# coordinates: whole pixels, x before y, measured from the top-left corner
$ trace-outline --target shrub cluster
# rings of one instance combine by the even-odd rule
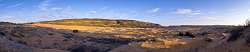
[[[183,32],[185,33],[181,32],[180,32],[176,35],[179,36],[184,36],[194,38],[196,37],[191,33],[189,32]]]

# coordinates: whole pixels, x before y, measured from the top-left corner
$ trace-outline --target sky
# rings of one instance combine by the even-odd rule
[[[93,18],[114,19],[123,19],[136,20],[148,22],[157,23],[163,25],[236,25],[243,24],[248,17],[250,17],[250,0],[0,0],[0,21],[9,22],[19,23],[36,22],[41,21],[56,20],[61,19],[82,18]]]

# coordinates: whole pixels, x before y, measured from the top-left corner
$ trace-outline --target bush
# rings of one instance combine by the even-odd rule
[[[195,38],[195,37],[192,33],[188,32],[183,33],[181,32],[180,32],[176,35],[179,36],[184,36],[188,37]]]
[[[55,35],[53,33],[49,33],[48,35]]]
[[[27,42],[21,41],[18,41],[16,42],[24,45],[27,45]]]
[[[6,36],[4,32],[0,32],[1,37],[2,36]]]
[[[200,35],[204,36],[209,34],[211,33],[205,32],[201,33]]]
[[[214,41],[210,38],[205,38],[204,40],[207,42],[211,42]]]
[[[176,35],[179,36],[183,36],[185,35],[181,32],[180,32]]]
[[[245,41],[247,42],[245,43],[250,43],[250,36],[246,36]]]
[[[78,30],[73,30],[73,33],[78,33],[80,31]]]
[[[193,38],[195,37],[192,33],[188,32],[187,33],[186,31],[184,36],[187,36]]]
[[[236,29],[234,30],[233,30],[229,33],[231,34],[228,39],[227,42],[228,40],[228,42],[237,40],[240,36],[242,31],[244,30],[240,29]]]

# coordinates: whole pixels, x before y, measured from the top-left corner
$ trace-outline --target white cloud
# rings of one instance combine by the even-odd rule
[[[54,7],[48,8],[45,10],[37,11],[39,12],[37,17],[36,15],[35,17],[43,18],[47,18],[58,19],[66,18],[75,17],[72,15],[77,15],[77,12],[74,11],[71,7],[72,6],[69,6],[65,7]]]
[[[160,10],[160,8],[156,8],[152,10],[152,12],[156,12]]]
[[[191,15],[198,15],[202,13],[200,13],[191,13]]]
[[[62,10],[64,8],[55,7],[50,9],[54,10]]]
[[[150,13],[154,13],[159,11],[161,9],[159,8],[155,8],[148,11]]]
[[[92,16],[98,13],[97,12],[97,11],[88,11],[88,12],[84,14],[88,16]]]
[[[96,14],[98,12],[96,11],[89,11],[90,14]]]
[[[180,9],[176,9],[175,13],[178,14],[185,14],[196,15],[201,14],[200,11],[201,10],[196,10],[183,8],[178,8]]]
[[[49,6],[50,6],[49,3],[50,2],[52,1],[49,0],[45,0],[41,2],[38,6],[38,7],[40,10],[44,10],[44,11],[48,10]]]
[[[176,9],[176,13],[179,14],[188,14],[192,13],[192,9]]]
[[[57,19],[68,18],[72,18],[76,16],[77,15],[78,17],[78,12],[75,12],[70,5],[63,7],[53,6],[52,4],[56,1],[60,1],[58,0],[44,0],[41,2],[40,3],[37,7],[38,7],[38,11],[33,12],[38,14],[32,17],[35,17],[47,19],[49,18],[50,19]]]
[[[201,16],[200,19],[211,20],[217,20],[218,18],[219,17],[207,16]]]
[[[249,12],[250,12],[250,9],[246,10]]]
[[[109,8],[109,7],[106,6],[100,9],[101,10],[105,10]]]

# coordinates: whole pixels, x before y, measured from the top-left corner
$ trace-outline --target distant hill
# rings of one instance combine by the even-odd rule
[[[0,25],[14,25],[16,23],[4,22],[0,22]]]
[[[161,25],[153,23],[139,21],[133,20],[119,20],[103,19],[64,19],[60,20],[49,21],[37,22],[40,23],[50,24],[63,25],[68,25],[83,26],[92,26],[107,27],[124,27],[139,28],[150,28],[161,27]]]

